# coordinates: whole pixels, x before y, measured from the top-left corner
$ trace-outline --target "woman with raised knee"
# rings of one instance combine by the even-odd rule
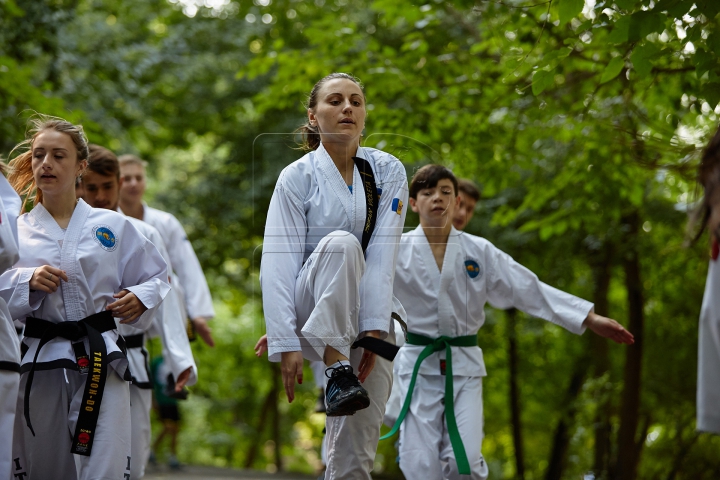
[[[404,206],[408,196],[406,171],[398,159],[379,150],[359,146],[366,117],[366,100],[362,86],[356,78],[348,74],[334,73],[317,82],[310,93],[307,106],[308,122],[300,128],[307,154],[284,169],[277,182],[267,216],[261,270],[261,280],[270,361],[280,361],[284,385],[289,402],[293,400],[295,380],[301,384],[303,359],[324,361],[328,380],[326,389],[328,458],[326,478],[369,479],[372,468],[385,406],[392,382],[391,362],[376,359],[374,353],[361,348],[350,349],[354,342],[364,337],[387,338],[391,328],[391,313],[400,309],[392,294],[396,257],[405,216]]]

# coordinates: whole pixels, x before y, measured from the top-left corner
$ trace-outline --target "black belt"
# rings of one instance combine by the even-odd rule
[[[141,349],[144,359],[145,369],[148,380],[150,377],[150,373],[148,369],[148,356],[147,352],[144,348],[144,344],[145,338],[143,333],[138,334],[123,336],[126,349]],[[153,388],[151,381],[143,382],[139,381],[133,374],[132,376],[132,384],[139,388],[148,390]]]
[[[366,336],[354,342],[351,348],[355,349],[360,347],[370,351],[392,362],[401,348],[392,343],[372,337]],[[390,318],[396,320],[400,323],[406,338],[407,336],[407,325],[397,313],[393,312]]]
[[[129,335],[124,335],[123,337],[125,341],[125,345],[127,349],[136,348],[142,348],[144,345],[144,334],[140,333],[141,334]]]
[[[38,356],[41,350],[50,340],[60,337],[75,343],[87,336],[89,343],[91,357],[88,361],[88,373],[76,428],[70,453],[89,456],[91,451],[107,374],[107,351],[105,341],[101,333],[116,329],[116,324],[111,312],[105,311],[90,316],[76,322],[72,321],[56,323],[31,317],[26,318],[25,336],[40,339],[27,380],[25,388],[24,412],[27,425],[34,437],[35,435],[30,419],[29,404],[31,388]]]
[[[20,371],[20,366],[19,364],[15,362],[5,361],[0,361],[0,370],[15,372],[19,373]]]

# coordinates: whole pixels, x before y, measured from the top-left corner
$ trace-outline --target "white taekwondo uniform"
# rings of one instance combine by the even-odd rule
[[[166,264],[157,250],[125,217],[116,212],[89,207],[83,200],[79,200],[66,230],[60,228],[48,211],[39,203],[31,212],[18,217],[20,260],[13,268],[0,276],[0,295],[7,301],[12,317],[25,323],[30,317],[56,325],[79,321],[105,310],[105,306],[117,300],[112,295],[125,289],[135,294],[148,309],[133,324],[141,330],[147,328],[158,306],[169,291]],[[108,367],[97,425],[90,436],[80,432],[81,448],[92,449],[91,456],[71,453],[76,425],[93,401],[85,399],[86,379],[91,375],[80,372],[76,347],[92,355],[92,362],[100,361],[86,336],[74,343],[61,337],[53,338],[42,348],[35,364],[35,378],[29,399],[30,415],[36,436],[32,434],[24,419],[25,387],[40,340],[27,335],[22,341],[27,349],[22,359],[20,388],[13,446],[14,475],[26,474],[28,478],[56,478],[86,480],[124,477],[130,470],[130,410],[128,361],[118,345],[117,328],[102,332],[100,345],[104,344]],[[36,267],[50,265],[64,270],[69,279],[52,294],[30,290],[29,283]],[[94,367],[98,363],[91,363],[92,382],[97,382]]]
[[[152,384],[149,374],[148,355],[145,345],[146,338],[161,337],[164,359],[165,357],[175,379],[187,368],[192,368],[188,385],[194,385],[197,380],[197,370],[185,328],[185,316],[181,298],[177,294],[174,282],[170,281],[172,289],[159,306],[151,324],[145,332],[139,332],[136,328],[118,323],[118,332],[128,339],[127,355],[132,377],[130,388],[131,410],[131,465],[130,480],[137,480],[143,478],[148,457],[150,453],[151,428],[150,413],[152,405]],[[172,271],[172,264],[159,231],[145,222],[128,216],[127,219],[149,240],[153,243],[168,265],[168,272]]]
[[[720,260],[715,258],[710,261],[701,310],[699,332],[698,374],[697,391],[697,430],[720,434],[720,264]]]
[[[593,307],[591,303],[551,287],[539,281],[536,275],[484,239],[451,229],[441,271],[438,267],[423,229],[420,227],[402,236],[394,285],[395,294],[407,310],[409,332],[431,338],[475,336],[485,321],[484,307],[486,303],[501,309],[515,308],[558,325],[576,334],[583,334],[583,322]],[[433,353],[421,363],[408,413],[400,429],[400,467],[407,479],[460,479],[444,415],[445,376],[441,372],[441,360],[446,360],[446,353],[444,349]],[[473,475],[463,478],[486,479],[488,471],[480,450],[483,436],[482,379],[486,372],[481,348],[474,346],[451,346],[455,418]],[[399,388],[404,403],[418,356],[425,347],[407,343],[401,348],[396,360]]]
[[[0,433],[0,479],[12,479],[12,451],[13,429],[20,377],[19,370],[21,357],[18,339],[13,321],[4,299],[0,298]],[[0,273],[5,271],[19,260],[17,242],[17,217],[21,207],[21,200],[4,176],[0,173]]]
[[[165,243],[172,265],[173,270],[177,275],[185,297],[185,304],[187,312],[190,318],[202,317],[207,318],[213,318],[215,314],[208,285],[200,264],[191,244],[182,226],[175,216],[169,213],[150,207],[143,202],[143,220],[157,229],[160,233]]]
[[[363,331],[380,330],[386,334],[392,332],[390,316],[394,309],[392,288],[398,244],[404,222],[408,191],[405,169],[395,157],[379,150],[359,147],[356,155],[367,160],[373,170],[380,199],[375,229],[364,258],[360,242],[366,218],[365,194],[358,168],[354,167],[352,192],[348,187],[322,144],[315,150],[283,169],[277,182],[267,216],[261,266],[261,282],[270,361],[280,361],[282,352],[299,351],[309,360],[321,360],[327,344],[349,358],[356,374],[362,354],[361,349],[351,350],[351,345]],[[326,423],[328,448],[327,479],[370,479],[385,406],[392,382],[392,363],[378,357],[375,367],[363,385],[370,397],[370,406],[350,416],[328,418]]]

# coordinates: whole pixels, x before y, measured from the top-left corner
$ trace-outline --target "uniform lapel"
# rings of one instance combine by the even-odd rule
[[[53,241],[59,242],[64,241],[65,233],[59,226],[52,216],[45,208],[42,204],[38,203],[29,214],[29,216],[35,219],[39,225],[43,228]]]
[[[359,238],[362,238],[364,228],[367,217],[367,209],[366,196],[364,188],[364,184],[357,166],[353,166],[353,194],[351,195],[352,199],[353,209],[352,216],[355,220],[355,224],[353,226],[353,230]],[[356,156],[369,160],[368,155],[366,155],[363,148],[358,148]]]
[[[437,295],[440,287],[440,272],[438,268],[429,243],[422,226],[418,226],[413,234],[413,240],[417,248],[417,251],[425,267],[425,271],[430,279],[431,279],[433,292]]]
[[[83,228],[88,216],[92,209],[87,203],[80,199],[74,211],[68,226],[62,246],[61,255],[61,263],[60,268],[65,271],[68,277],[68,282],[62,283],[62,290],[67,319],[73,321],[80,320],[87,316],[81,308],[78,280],[81,274],[77,259],[77,250],[83,235],[92,235],[92,231]]]
[[[438,295],[438,317],[439,331],[440,335],[452,336],[456,336],[456,320],[454,317],[454,309],[450,297],[448,293],[457,273],[458,259],[460,255],[461,251],[458,231],[451,227],[451,231],[449,235],[443,260],[443,266],[440,277],[440,285]]]
[[[363,197],[363,195],[353,195],[349,189],[337,168],[322,144],[314,151],[318,169],[322,177],[341,203],[350,222],[353,232],[358,224],[364,224],[364,215],[361,222],[356,222],[355,211],[363,212],[365,207],[364,202],[364,198],[362,198],[362,205],[357,205],[357,207],[362,206],[362,210],[356,210],[356,200],[353,198]],[[353,183],[353,189],[360,185],[357,169],[354,166]]]

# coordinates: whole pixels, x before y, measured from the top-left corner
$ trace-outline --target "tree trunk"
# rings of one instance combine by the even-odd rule
[[[266,423],[268,415],[273,404],[277,404],[277,394],[276,387],[272,386],[262,405],[260,413],[257,420],[257,424],[255,428],[256,436],[255,441],[252,442],[246,456],[244,467],[246,469],[251,469],[256,459],[258,450],[261,444],[260,439]]]
[[[510,407],[514,449],[515,451],[516,478],[520,480],[524,480],[525,476],[524,458],[524,454],[522,433],[520,399],[518,383],[518,364],[519,362],[517,344],[517,310],[513,308],[507,310],[509,339],[508,349],[510,376]]]
[[[546,480],[561,480],[563,477],[563,472],[567,461],[570,439],[570,433],[577,411],[576,401],[581,390],[587,369],[587,362],[583,357],[577,361],[563,404],[568,406],[567,407],[557,426],[555,431],[548,469],[545,476]]]
[[[276,363],[271,363],[270,366],[272,383],[271,388],[264,401],[257,421],[257,425],[255,429],[256,435],[255,441],[251,443],[244,464],[244,469],[251,469],[256,459],[259,448],[262,444],[260,440],[269,416],[272,416],[272,440],[274,443],[274,449],[275,463],[277,467],[277,471],[281,471],[280,440],[280,414],[278,406],[280,389],[279,386],[280,370]]]
[[[635,343],[627,347],[624,371],[624,384],[621,398],[620,425],[618,436],[618,454],[614,477],[620,480],[630,480],[635,479],[639,456],[636,439],[640,404],[642,356],[643,347],[644,303],[642,287],[640,259],[636,247],[640,221],[637,210],[623,220],[628,229],[628,235],[625,243],[630,246],[623,259],[623,267],[625,274],[625,284],[628,296],[629,325],[628,329],[634,335]]]
[[[612,409],[609,382],[607,382],[600,387],[598,394],[598,405],[594,425],[594,433],[595,437],[593,471],[597,479],[607,478],[609,467],[609,462],[611,439],[611,431],[610,414]],[[594,273],[594,283],[593,302],[595,306],[595,312],[604,316],[609,316],[609,304],[608,295],[611,276],[611,271],[613,255],[613,248],[606,243],[590,263]],[[602,378],[610,371],[609,349],[609,340],[592,334],[590,342],[594,364],[593,373],[593,378]]]

